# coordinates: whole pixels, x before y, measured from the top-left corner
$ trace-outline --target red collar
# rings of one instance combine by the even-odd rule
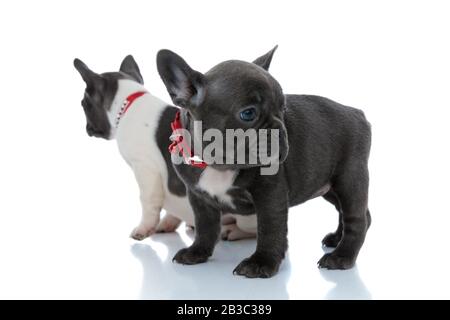
[[[125,99],[121,108],[116,118],[116,128],[117,128],[121,119],[131,106],[135,100],[147,93],[146,91],[139,91],[130,95]]]
[[[178,111],[174,119],[171,124],[172,134],[170,138],[172,142],[169,147],[169,152],[173,154],[178,152],[179,153],[181,152],[186,164],[203,169],[208,165],[202,160],[196,160],[192,157],[194,156],[193,151],[189,147],[187,143],[183,142],[183,137],[181,131],[183,129],[182,124],[180,118],[180,112]]]

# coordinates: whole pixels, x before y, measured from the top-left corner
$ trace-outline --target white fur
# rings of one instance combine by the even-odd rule
[[[119,80],[118,90],[108,113],[108,117],[112,128],[110,139],[116,138],[120,153],[133,170],[140,189],[140,197],[142,205],[142,218],[140,223],[133,231],[131,235],[135,240],[142,240],[157,231],[171,232],[177,228],[181,221],[185,221],[187,225],[194,226],[194,217],[192,208],[187,198],[174,195],[167,189],[168,174],[166,164],[156,141],[155,137],[159,119],[167,104],[149,93],[139,97],[122,117],[116,129],[116,118],[125,99],[131,94],[138,91],[146,91],[144,87],[135,81],[127,80]],[[236,172],[232,171],[221,172],[211,168],[206,168],[200,180],[199,187],[216,196],[222,201],[232,205],[230,196],[225,193],[232,185],[236,176]],[[160,223],[160,212],[163,207],[168,214]],[[253,224],[256,231],[256,217],[253,215]],[[246,231],[253,228],[244,225]]]
[[[228,205],[232,208],[235,208],[231,198],[226,192],[232,187],[238,171],[230,170],[220,171],[210,167],[206,167],[202,173],[198,182],[198,188],[202,189],[211,195],[217,197],[217,199],[223,203]]]
[[[193,224],[193,213],[187,197],[179,197],[169,192],[167,184],[168,173],[165,162],[154,137],[158,126],[158,121],[167,104],[149,93],[139,97],[122,117],[116,130],[115,127],[116,117],[125,99],[131,94],[137,91],[145,91],[145,88],[136,82],[129,80],[119,80],[119,87],[108,115],[112,128],[111,137],[116,139],[120,153],[133,170],[140,189],[140,196],[142,207],[142,218],[140,223],[133,231],[131,236],[139,241],[157,231],[171,231],[176,223],[176,219],[185,221],[189,224]],[[160,212],[163,207],[169,215],[158,225],[160,218]]]

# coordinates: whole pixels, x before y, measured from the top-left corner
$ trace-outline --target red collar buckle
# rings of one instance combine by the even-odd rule
[[[168,148],[169,152],[173,154],[178,152],[179,153],[181,152],[186,164],[195,167],[203,169],[207,166],[206,162],[193,155],[193,151],[189,148],[188,144],[184,142],[183,137],[180,130],[183,129],[180,117],[180,113],[179,110],[176,114],[175,119],[171,123],[172,134],[170,137],[171,143]]]

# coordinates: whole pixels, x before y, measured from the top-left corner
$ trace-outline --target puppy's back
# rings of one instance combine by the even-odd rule
[[[370,124],[361,110],[343,105],[323,97],[311,95],[286,95],[286,110],[284,119],[288,134],[289,146],[289,152],[288,157],[284,164],[290,172],[297,171],[296,178],[288,178],[292,190],[298,190],[290,196],[293,203],[297,204],[306,201],[309,197],[300,197],[306,194],[307,190],[317,190],[342,168],[346,166],[351,162],[367,163],[370,151],[371,137],[371,131]]]
[[[318,140],[325,139],[335,143],[340,142],[337,140],[344,139],[342,143],[346,144],[354,140],[363,141],[370,144],[371,127],[362,110],[352,107],[346,106],[324,97],[312,95],[286,95],[286,123],[289,134],[302,133],[304,137],[309,136]]]

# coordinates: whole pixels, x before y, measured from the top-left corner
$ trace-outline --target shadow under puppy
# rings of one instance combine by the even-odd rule
[[[131,232],[131,237],[137,240],[141,240],[156,232],[173,232],[183,220],[189,226],[194,226],[193,212],[186,195],[186,188],[174,171],[167,149],[168,141],[171,134],[170,123],[178,109],[162,101],[148,92],[143,85],[143,79],[138,66],[130,54],[123,61],[118,72],[110,72],[99,74],[91,70],[79,59],[74,59],[74,65],[81,75],[86,84],[82,105],[86,116],[86,130],[88,135],[105,139],[116,139],[121,155],[132,169],[139,185],[142,208],[142,218],[140,224]],[[223,226],[223,238],[227,240],[235,240],[243,238],[254,237],[256,232],[256,219],[254,215],[246,219],[230,217],[226,219],[228,224]],[[168,212],[160,222],[160,212],[163,207]]]
[[[336,231],[327,235],[322,241],[325,246],[336,247],[333,252],[325,254],[318,262],[319,267],[331,269],[347,269],[353,266],[363,242],[371,220],[368,208],[368,189],[369,183],[368,162],[371,140],[371,128],[362,111],[339,104],[323,97],[307,95],[284,95],[280,85],[267,71],[276,48],[251,63],[235,60],[222,62],[204,74],[194,70],[178,55],[168,50],[161,50],[157,56],[158,71],[175,105],[181,106],[180,120],[183,128],[187,130],[195,142],[195,121],[201,121],[203,128],[213,128],[218,130],[226,137],[226,129],[279,129],[279,170],[273,175],[261,175],[262,164],[256,165],[206,163],[206,168],[199,168],[183,164],[174,164],[176,171],[187,186],[189,199],[195,214],[196,234],[194,244],[176,253],[174,261],[184,264],[195,264],[205,262],[212,253],[220,232],[220,218],[222,211],[243,214],[257,212],[257,247],[253,255],[243,261],[235,268],[234,273],[248,277],[271,277],[277,272],[287,249],[287,224],[288,208],[302,203],[318,196],[322,196],[336,207],[339,213],[339,224]]]

